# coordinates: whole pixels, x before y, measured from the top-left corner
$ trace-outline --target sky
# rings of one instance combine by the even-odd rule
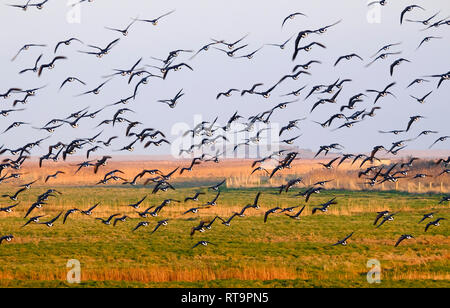
[[[135,82],[128,86],[126,77],[114,77],[99,95],[76,96],[101,84],[114,69],[129,69],[142,56],[142,64],[160,66],[160,62],[151,58],[166,58],[169,52],[176,49],[197,50],[214,39],[232,42],[248,35],[242,44],[249,44],[240,55],[247,54],[263,47],[251,60],[231,58],[219,50],[211,49],[190,60],[191,54],[181,54],[174,63],[187,62],[195,71],[186,69],[170,74],[166,80],[152,78],[149,84],[140,88],[136,100],[125,106],[135,112],[124,114],[126,118],[144,123],[138,128],[151,127],[163,131],[174,145],[180,143],[180,135],[199,121],[213,121],[216,117],[222,127],[236,111],[248,118],[292,99],[280,96],[306,86],[306,93],[316,84],[332,84],[339,78],[353,80],[344,87],[337,104],[320,105],[312,114],[310,108],[319,98],[329,98],[329,94],[315,95],[305,101],[305,93],[285,110],[277,110],[271,119],[274,131],[292,120],[306,117],[297,131],[288,132],[281,140],[303,135],[294,143],[300,148],[316,150],[322,145],[338,142],[345,147],[345,152],[367,152],[377,145],[390,146],[392,142],[416,137],[422,130],[435,130],[440,134],[422,137],[408,144],[408,150],[426,150],[438,137],[450,135],[448,120],[449,110],[450,84],[446,82],[437,90],[437,78],[427,78],[430,82],[405,89],[412,80],[428,75],[442,74],[450,70],[448,25],[422,32],[423,25],[415,23],[399,23],[400,13],[411,1],[390,1],[386,7],[375,6],[368,9],[367,1],[354,0],[336,1],[269,1],[261,0],[197,1],[97,0],[74,7],[66,5],[71,1],[49,0],[41,11],[31,7],[26,12],[6,4],[21,4],[19,0],[0,0],[1,56],[0,94],[13,86],[25,89],[46,86],[25,105],[16,106],[27,110],[0,119],[1,133],[16,120],[31,123],[0,135],[0,145],[15,148],[50,135],[33,127],[41,127],[54,118],[64,118],[87,107],[92,112],[133,94]],[[381,90],[392,82],[398,82],[392,90],[397,98],[386,97],[376,105],[382,108],[375,118],[369,118],[349,129],[333,130],[336,126],[323,129],[312,121],[324,122],[354,95],[369,89]],[[109,108],[98,115],[97,119],[81,121],[79,128],[74,129],[66,125],[55,132],[45,144],[53,144],[59,141],[68,142],[76,138],[93,136],[102,131],[101,141],[115,135],[121,136],[110,149],[101,149],[100,154],[113,153],[134,140],[124,137],[125,126],[94,128],[103,120],[112,118],[117,108]],[[259,82],[264,83],[263,90],[268,89],[296,66],[314,59],[323,63],[310,68],[311,77],[303,75],[297,80],[287,80],[278,86],[269,99],[250,95],[242,97],[238,94],[216,100],[216,95],[231,88],[246,89]],[[76,43],[61,47],[57,54],[66,56],[69,60],[57,62],[56,67],[39,78],[34,74],[17,74],[24,68],[32,67],[36,58],[43,52],[43,63],[49,63],[55,55],[53,50],[57,42],[72,37],[79,38],[84,44]],[[326,49],[316,48],[292,61],[295,37],[299,31],[319,28],[343,20],[322,35],[312,35],[303,41],[304,45],[314,41],[324,44]],[[424,19],[438,12],[437,20],[450,16],[450,1],[414,1],[427,10],[414,9],[406,18]],[[139,22],[132,26],[127,37],[104,27],[124,28],[135,18],[152,19],[172,10],[176,12],[160,20],[157,26]],[[383,46],[392,43],[402,43],[391,50],[403,52],[365,68],[372,56]],[[87,45],[105,46],[116,38],[121,40],[102,60],[78,51],[92,51]],[[405,129],[410,116],[421,115],[425,117],[409,133],[398,136],[379,134],[379,130]],[[177,152],[170,145],[145,149],[139,144],[134,153],[138,155],[163,155]],[[173,110],[157,100],[172,98],[181,88],[185,94]],[[46,48],[33,48],[20,54],[14,62],[10,60],[23,45],[28,43],[47,44]],[[364,61],[356,59],[333,66],[337,57],[356,52]],[[87,86],[73,83],[59,91],[60,84],[71,75],[86,82]],[[354,111],[373,108],[374,94],[369,94]],[[399,57],[411,60],[398,66],[392,78],[389,73],[389,65]],[[24,95],[15,95],[9,99],[0,101],[0,110],[10,109],[13,100]],[[307,17],[298,16],[280,27],[284,18],[293,12],[303,12]],[[425,104],[418,104],[410,95],[420,97],[433,90]],[[284,42],[293,36],[285,50],[264,44]],[[441,37],[415,50],[425,36]],[[435,149],[450,150],[450,140],[436,145]],[[48,148],[34,149],[33,155],[44,155]],[[272,138],[277,138],[277,132],[272,132]]]

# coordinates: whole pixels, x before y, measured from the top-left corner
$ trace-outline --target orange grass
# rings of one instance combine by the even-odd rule
[[[358,178],[359,169],[357,163],[353,166],[349,163],[345,163],[333,170],[326,170],[318,163],[329,160],[299,160],[294,163],[292,169],[284,170],[271,179],[260,172],[252,175],[251,160],[223,160],[220,165],[213,163],[204,163],[195,167],[193,172],[185,172],[182,176],[177,172],[173,177],[173,182],[189,182],[193,179],[210,182],[219,179],[227,178],[227,187],[232,188],[275,187],[285,183],[287,179],[303,176],[306,186],[322,180],[335,180],[327,184],[327,188],[331,189],[354,190],[375,190],[386,191],[393,190],[420,193],[432,192],[437,193],[450,193],[450,175],[445,175],[423,179],[411,179],[415,174],[422,173],[437,176],[444,168],[424,163],[420,166],[412,169],[408,174],[408,178],[400,179],[398,183],[386,183],[372,187],[364,184],[364,177]],[[144,169],[159,169],[166,174],[178,167],[188,166],[191,161],[131,161],[109,162],[107,166],[101,167],[98,174],[94,174],[92,167],[88,169],[83,169],[75,175],[77,161],[61,163],[45,162],[43,168],[39,168],[37,162],[28,162],[24,164],[21,179],[7,182],[4,185],[12,185],[26,183],[40,178],[38,185],[59,186],[79,186],[94,185],[101,180],[106,172],[118,169],[124,172],[123,177],[130,180]],[[55,179],[50,179],[48,183],[44,183],[46,176],[54,173],[60,171],[66,172]],[[402,161],[387,160],[381,162],[386,165]],[[148,176],[137,183],[143,183]],[[119,183],[111,183],[115,185],[122,185]]]

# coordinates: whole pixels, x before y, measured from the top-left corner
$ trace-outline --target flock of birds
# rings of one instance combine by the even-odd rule
[[[130,117],[137,112],[124,106],[134,102],[143,88],[153,78],[166,80],[182,69],[194,72],[192,60],[211,50],[232,58],[252,59],[262,48],[248,51],[247,35],[237,40],[212,39],[196,50],[180,49],[171,51],[161,58],[151,58],[159,64],[144,64],[144,58],[140,58],[129,68],[113,70],[105,81],[82,92],[79,96],[99,95],[113,78],[123,78],[130,87],[130,93],[124,98],[96,110],[86,108],[72,112],[65,117],[48,119],[40,126],[34,128],[50,135],[16,148],[0,145],[0,155],[8,155],[0,166],[0,183],[18,180],[22,174],[18,171],[32,155],[32,150],[47,145],[49,150],[39,158],[39,166],[44,169],[47,161],[58,162],[85,151],[86,160],[73,167],[76,175],[80,170],[92,168],[95,174],[99,174],[113,157],[107,155],[94,158],[95,152],[102,150],[110,151],[116,139],[129,138],[129,143],[112,151],[131,152],[140,143],[146,148],[172,144],[162,130],[151,128]],[[200,142],[180,151],[180,155],[191,155],[193,161],[187,166],[166,172],[156,169],[144,170],[130,179],[125,178],[122,170],[106,171],[96,184],[120,183],[124,185],[154,185],[152,195],[177,189],[170,182],[174,176],[194,171],[195,166],[209,162],[219,164],[225,151],[210,151],[216,144],[229,142],[229,136],[245,132],[249,137],[233,145],[232,152],[237,152],[240,148],[258,144],[270,129],[268,125],[274,115],[296,104],[305,92],[304,101],[317,97],[311,106],[310,114],[329,105],[335,105],[342,99],[344,88],[353,80],[340,78],[334,82],[302,87],[278,95],[294,98],[247,118],[236,111],[223,127],[218,124],[218,117],[211,121],[204,121],[185,133],[184,137],[201,138]],[[450,157],[439,159],[435,165],[442,167],[442,172],[436,175],[413,173],[417,157],[403,163],[395,163],[388,166],[381,164],[380,153],[397,155],[411,142],[429,135],[437,135],[430,147],[450,139],[434,130],[424,130],[413,137],[394,142],[389,146],[377,145],[367,154],[332,154],[333,151],[343,151],[345,147],[337,143],[320,146],[315,157],[333,155],[333,159],[321,165],[328,170],[336,168],[345,162],[358,163],[360,170],[358,177],[365,179],[365,184],[372,187],[387,182],[395,182],[408,177],[415,179],[446,176],[450,173]],[[83,47],[79,54],[102,58],[114,52],[121,40],[126,38],[137,24],[150,24],[155,26],[176,12],[171,11],[152,19],[133,18],[126,28],[105,28],[121,36],[102,46],[85,44],[80,38],[72,37],[54,43],[52,53],[39,55],[28,68],[20,68],[19,75],[34,75],[36,81],[71,59],[60,54],[72,45]],[[393,81],[385,87],[353,93],[346,103],[339,107],[340,112],[329,116],[325,122],[315,122],[323,128],[328,128],[340,120],[334,130],[350,128],[365,120],[375,117],[379,106],[358,110],[357,106],[370,99],[375,106],[388,96],[396,97],[394,89],[399,86],[399,81]],[[297,118],[288,122],[277,133],[281,139],[280,144],[286,148],[254,161],[251,174],[261,173],[270,178],[282,176],[283,170],[290,169],[293,163],[300,158],[299,152],[287,149],[302,136],[281,137],[290,132],[298,130],[306,118]],[[321,60],[313,59],[301,64],[295,63],[294,69],[269,86],[257,82],[245,89],[227,89],[217,94],[216,99],[223,100],[235,94],[259,96],[266,99],[272,96],[281,84],[312,75],[311,66],[323,64]],[[173,203],[194,202],[199,204],[181,215],[195,214],[218,205],[226,179],[206,190],[216,192],[212,200],[199,203],[204,190],[182,200],[167,199],[157,206],[151,206],[140,212],[140,208],[147,199],[147,195],[130,206],[141,219],[161,216],[165,207]],[[294,61],[316,48],[327,48],[325,44],[316,40],[340,26],[342,19],[316,29],[299,31],[281,44],[265,44],[285,51],[292,42],[293,53],[289,56]],[[381,65],[388,59],[392,59],[387,68],[388,77],[394,77],[400,66],[414,61],[401,57],[401,43],[390,43],[383,46],[368,60],[355,52],[335,58],[334,66],[344,66],[349,61],[367,62],[366,66]],[[46,205],[49,199],[60,197],[63,193],[54,189],[49,189],[35,200],[26,212],[23,227],[36,224],[52,227],[61,219],[63,225],[76,213],[92,217],[100,202],[85,210],[73,208],[43,222],[44,215],[32,216]],[[439,12],[430,16],[422,6],[409,5],[400,14],[400,25],[420,23],[425,27],[422,31],[431,31],[450,25],[449,18],[438,19]],[[45,143],[62,127],[69,126],[73,128],[90,123],[107,110],[114,110],[114,116],[100,121],[95,128],[105,129],[88,138],[77,137],[68,142],[59,141],[53,144]],[[17,86],[5,90],[0,96],[5,101],[12,98],[11,108],[0,110],[2,117],[19,116],[24,109],[16,106],[26,104],[47,86],[27,89]],[[262,194],[258,193],[253,203],[246,206],[228,218],[216,216],[210,220],[203,220],[189,231],[191,236],[208,231],[217,221],[228,227],[235,218],[246,216],[249,210],[260,210],[259,200]],[[307,204],[313,195],[323,192],[330,180],[319,181],[309,187],[302,177],[288,180],[276,190],[282,194],[301,184],[308,187],[294,196],[304,197]],[[450,71],[417,78],[404,86],[408,89],[436,80],[436,89],[421,96],[410,96],[415,101],[424,105],[429,96],[438,92],[450,78]],[[299,220],[307,205],[284,208],[276,207],[265,211],[264,223],[268,222],[270,215],[283,214],[290,219]],[[0,208],[0,212],[11,213],[20,203],[20,196],[41,178],[21,186],[15,193],[1,196],[16,203]],[[403,129],[384,131],[379,133],[397,136],[409,133],[424,116],[417,115],[406,119]],[[68,87],[88,87],[87,83],[70,71],[59,87],[60,92]],[[30,50],[43,50],[48,44],[27,43],[15,54],[12,61],[25,57]],[[94,218],[101,223],[114,226],[131,218],[118,212],[106,218]],[[377,214],[374,224],[378,229],[400,213],[384,211]],[[433,220],[435,213],[427,213],[419,222],[429,221],[424,228],[425,233],[433,226],[437,227],[446,218],[440,217]],[[185,95],[182,88],[171,98],[158,100],[173,110]],[[43,9],[49,0],[32,4],[30,0],[23,4],[13,4],[9,6],[26,11],[32,8]],[[327,212],[330,207],[338,203],[336,197],[313,208],[312,214]],[[294,12],[280,22],[283,29],[296,18],[309,18],[304,13]],[[123,125],[123,136],[103,136],[106,129]],[[2,131],[7,133],[21,126],[31,126],[27,122],[16,120]],[[416,49],[444,37],[426,35]],[[58,171],[42,180],[48,185],[66,172]],[[168,218],[157,222],[151,233],[155,233],[170,222]],[[138,223],[131,231],[135,232],[152,224],[147,220]],[[406,233],[397,240],[395,246],[415,236]],[[332,245],[346,245],[354,232]],[[13,235],[0,236],[0,243],[13,240]],[[387,1],[376,1],[368,5],[387,6]],[[448,204],[450,196],[444,196],[438,204]],[[203,240],[191,248],[213,244]],[[92,0],[81,0],[77,5],[84,5]],[[417,19],[409,19],[414,14],[421,17]],[[184,55],[189,55],[188,59],[178,60]],[[258,125],[264,125],[263,129],[255,129]]]

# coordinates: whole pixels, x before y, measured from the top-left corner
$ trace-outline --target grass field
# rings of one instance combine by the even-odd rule
[[[102,203],[91,218],[77,213],[70,217],[65,225],[59,220],[52,229],[42,225],[32,225],[22,228],[24,213],[39,194],[46,191],[47,187],[34,187],[22,195],[20,204],[12,214],[0,213],[0,235],[14,234],[15,240],[0,245],[0,287],[205,287],[450,287],[450,243],[448,222],[424,232],[425,223],[417,224],[423,214],[437,210],[436,216],[450,219],[448,204],[437,205],[442,195],[434,194],[411,194],[407,193],[329,190],[312,197],[301,220],[297,221],[282,215],[272,215],[266,224],[262,218],[266,210],[278,206],[304,205],[304,198],[295,196],[298,189],[280,196],[272,189],[223,189],[217,206],[193,214],[181,215],[184,211],[202,203],[172,203],[164,209],[159,217],[145,219],[151,222],[150,226],[131,233],[132,228],[142,221],[132,208],[126,206],[148,195],[140,210],[152,205],[158,205],[166,198],[183,199],[199,190],[185,186],[173,192],[153,195],[148,187],[58,187],[63,195],[55,199],[50,199],[44,209],[36,210],[31,216],[44,214],[51,219],[61,211],[76,207],[84,210],[98,201]],[[208,232],[189,237],[190,229],[203,220],[219,215],[226,218],[246,205],[251,204],[258,190],[263,193],[260,200],[261,209],[248,211],[247,216],[234,219],[229,228],[217,222]],[[70,258],[81,261],[81,285],[71,285],[66,282],[67,262]],[[369,259],[378,259],[381,264],[381,284],[368,284],[366,277],[369,269],[366,265]],[[399,211],[397,219],[377,229],[372,225],[377,212],[382,210]],[[101,224],[95,217],[106,217],[115,213],[127,214],[133,218],[114,227]],[[338,204],[331,207],[329,213],[311,215],[312,207],[328,200],[336,196]],[[352,232],[356,233],[347,246],[329,246]],[[413,234],[417,239],[404,241],[397,249],[393,246],[401,234]],[[170,219],[168,225],[151,234],[156,222],[166,218]],[[207,240],[217,245],[190,249],[199,240]],[[215,192],[208,192],[199,200],[206,203],[215,196]],[[2,187],[0,193],[10,193],[12,188]]]

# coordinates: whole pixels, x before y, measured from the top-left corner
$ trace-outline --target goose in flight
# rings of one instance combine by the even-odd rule
[[[417,78],[408,85],[407,88],[409,88],[416,84],[420,84],[425,82],[429,82],[431,81],[427,80],[421,78]]]
[[[100,94],[101,89],[112,79],[109,79],[107,80],[99,85],[99,86],[94,89],[91,90],[77,95],[77,97],[83,96],[88,94],[92,94],[96,95]]]
[[[334,65],[335,66],[337,66],[341,61],[345,59],[346,60],[348,61],[354,58],[357,58],[361,60],[362,61],[364,61],[362,57],[361,57],[355,53],[350,54],[346,55],[345,55],[338,58]]]
[[[112,215],[108,218],[107,219],[97,218],[95,219],[100,221],[104,224],[107,225],[111,225],[111,223],[112,219],[120,215],[121,214],[114,214]]]
[[[333,165],[336,161],[340,159],[340,157],[337,157],[335,158],[326,164],[324,163],[318,163],[321,165],[326,169],[330,170],[333,169]]]
[[[221,182],[213,186],[208,187],[208,189],[216,191],[219,191],[220,187],[226,183],[226,179]]]
[[[299,177],[301,178],[298,178],[291,180],[287,183],[285,187],[286,187],[286,192],[289,192],[290,188],[292,188],[292,187],[297,185],[301,183],[303,183],[303,178]]]
[[[125,215],[121,217],[119,217],[114,219],[113,226],[113,227],[117,227],[116,226],[118,222],[125,222],[129,217],[130,216]]]
[[[445,202],[450,202],[450,196],[446,196],[442,197],[442,198],[439,203],[439,204],[443,204]]]
[[[292,219],[299,220],[300,220],[300,216],[306,207],[306,206],[307,205],[303,206],[301,210],[295,214],[294,215],[286,214],[285,215]]]
[[[214,47],[214,48],[223,52],[231,58],[235,57],[236,52],[238,52],[238,51],[243,49],[247,47],[249,45],[245,45],[238,47],[232,50],[225,50],[221,48]]]
[[[81,85],[86,85],[86,83],[79,79],[75,77],[68,77],[68,78],[64,80],[59,89],[61,90],[67,83],[71,83],[76,81],[77,82],[83,84]]]
[[[205,194],[206,193],[198,192],[192,197],[188,197],[184,199],[184,202],[187,202],[191,200],[192,201],[198,201],[198,197]]]
[[[201,221],[198,226],[196,226],[191,229],[190,235],[192,238],[195,234],[195,232],[199,232],[202,233],[206,231],[205,229],[205,225],[210,222],[206,221]]]
[[[2,94],[0,92],[0,98],[7,99],[9,98],[11,94],[15,93],[19,93],[22,92],[22,89],[18,88],[10,88],[8,91]]]
[[[51,175],[48,175],[45,180],[45,183],[47,183],[50,178],[56,179],[59,174],[65,174],[65,172],[61,171],[57,171],[57,172]]]
[[[250,60],[253,59],[254,55],[262,49],[264,48],[262,47],[259,48],[252,52],[248,54],[237,57],[238,58],[246,58]]]
[[[264,223],[266,223],[268,219],[269,215],[276,213],[278,210],[282,210],[282,208],[278,207],[271,209],[266,212],[264,216]]]
[[[295,13],[290,14],[286,17],[284,18],[282,23],[281,28],[283,28],[287,21],[292,20],[296,17],[299,16],[307,17],[308,16],[303,13],[299,12],[295,12]]]
[[[418,160],[420,158],[414,157],[412,158],[408,161],[409,162],[403,163],[401,164],[400,167],[402,169],[406,167],[410,167],[410,168],[412,167],[414,162]]]
[[[418,103],[423,104],[424,104],[426,99],[434,92],[432,91],[431,91],[422,97],[421,98],[413,96],[414,95],[410,95],[411,98],[415,99]]]
[[[193,71],[193,68],[187,64],[185,63],[182,63],[171,66],[167,66],[169,67],[165,68],[162,79],[164,79],[165,80],[167,76],[170,71],[178,71],[182,69],[184,67],[188,68],[189,70]],[[153,75],[155,76],[153,77],[161,77],[159,76]]]
[[[155,187],[152,192],[152,194],[157,194],[159,191],[166,192],[170,189],[175,190],[175,189],[171,184],[164,180],[160,181],[159,181]],[[145,186],[147,183],[144,184],[144,185]]]
[[[416,23],[420,23],[424,25],[425,26],[431,25],[430,24],[431,20],[435,18],[439,13],[440,15],[440,11],[427,18],[423,20],[416,20],[406,19],[404,20],[409,22]]]
[[[228,227],[231,225],[231,221],[236,217],[239,216],[238,213],[233,213],[231,217],[228,220],[224,221],[226,220],[222,220],[222,224]]]
[[[307,45],[296,48],[293,56],[293,60],[295,60],[296,59],[299,52],[301,51],[310,52],[313,48],[315,46],[322,47],[320,48],[325,49],[327,48],[324,44],[317,42],[313,42]]]
[[[283,44],[278,44],[274,43],[266,44],[267,46],[271,46],[278,47],[282,50],[284,50],[285,49],[287,44],[292,40],[293,36],[292,36],[287,40],[282,43]]]
[[[394,216],[398,214],[399,213],[391,213],[393,214],[389,214],[383,217],[383,219],[380,223],[376,228],[380,228],[383,224],[389,221],[394,221]]]
[[[441,39],[444,37],[428,36],[424,38],[420,43],[416,49],[417,50],[424,44],[429,42],[430,41],[434,39]]]
[[[144,222],[139,222],[137,226],[134,228],[133,228],[132,232],[134,232],[140,228],[142,227],[146,227],[150,225],[150,223],[146,221],[142,221]]]
[[[259,95],[267,99],[270,97],[271,93],[279,84],[280,83],[276,83],[276,84],[267,90],[263,92],[254,92],[254,94]]]
[[[448,156],[447,159],[442,158],[437,161],[436,164],[437,165],[444,164],[445,167],[448,167],[450,164],[450,156]]]
[[[30,4],[31,0],[27,0],[25,4],[6,4],[11,7],[18,8],[24,11],[27,11],[28,7],[32,6],[32,4]]]
[[[432,213],[424,214],[422,219],[419,222],[419,224],[428,219],[431,219],[435,217],[433,216],[437,213],[435,212]]]
[[[403,24],[404,16],[405,18],[406,13],[410,12],[414,9],[417,8],[422,10],[424,11],[426,10],[422,7],[418,5],[411,5],[407,6],[401,13],[400,18],[400,24]]]
[[[436,131],[427,130],[423,131],[415,138],[411,140],[416,140],[420,138],[422,136],[427,136],[433,134],[437,134],[440,132]]]
[[[448,139],[450,139],[450,136],[444,136],[439,138],[428,148],[430,149],[438,143],[440,142],[444,142]]]
[[[39,69],[39,64],[43,56],[43,54],[41,54],[36,60],[34,66],[34,67],[21,70],[19,73],[19,74],[23,74],[27,72],[30,72],[37,73]]]
[[[378,56],[373,60],[366,65],[367,68],[379,60],[384,60],[391,56],[396,55],[398,55],[402,53],[400,52],[389,52],[381,54]]]
[[[425,174],[418,173],[420,174],[416,174],[412,179],[423,179],[428,177],[432,177],[432,176]]]
[[[22,228],[32,223],[36,224],[39,223],[40,219],[45,216],[43,215],[39,216],[38,216],[30,218],[23,226],[22,224]]]
[[[427,77],[438,78],[439,78],[439,82],[438,83],[437,88],[440,88],[441,84],[445,81],[450,80],[450,71],[448,72],[443,74],[439,74],[427,76]]]
[[[80,210],[75,208],[73,209],[71,209],[66,212],[63,219],[63,224],[65,224],[69,216],[77,212],[80,212]]]
[[[389,51],[391,48],[402,44],[400,43],[390,43],[392,44],[388,44],[379,49],[375,54],[371,56],[371,58],[375,58],[376,57],[381,53]]]
[[[43,44],[27,44],[20,48],[20,49],[16,54],[11,60],[11,61],[15,61],[20,54],[24,51],[28,51],[30,48],[37,47],[47,47],[47,45]]]
[[[16,204],[2,208],[0,208],[0,212],[11,213],[12,213],[14,208],[18,206],[21,203],[18,203]]]
[[[134,19],[137,21],[143,22],[150,23],[154,26],[158,25],[158,22],[163,18],[175,12],[175,10],[172,10],[167,13],[165,13],[156,18],[152,19]]]
[[[261,171],[265,173],[266,175],[270,175],[270,172],[268,170],[261,166],[260,166],[256,168],[251,172],[251,176],[252,175],[257,172]]]
[[[167,226],[169,221],[168,219],[160,221],[159,221],[152,232],[150,233],[152,234],[156,232],[161,226]]]
[[[219,190],[216,195],[212,201],[205,203],[207,204],[201,205],[204,206],[208,207],[212,206],[216,206],[217,205],[217,201],[219,198],[221,194],[220,190]]]
[[[353,232],[347,236],[343,239],[338,241],[338,242],[332,245],[333,246],[340,246],[338,245],[346,246],[348,245],[348,241],[354,234],[354,232]]]
[[[398,59],[391,64],[390,69],[390,74],[392,77],[394,73],[394,69],[402,63],[404,62],[408,62],[410,63],[411,61],[407,59],[403,58],[399,58],[401,59]]]
[[[293,145],[295,141],[301,137],[303,136],[301,135],[298,136],[293,138],[280,141],[280,143],[283,143],[289,145]]]
[[[11,242],[14,238],[14,236],[12,235],[8,235],[0,237],[0,245],[2,245],[4,241],[9,242]]]
[[[83,44],[85,44],[80,40],[79,39],[72,37],[74,38],[71,38],[67,40],[58,42],[56,46],[55,45],[54,53],[56,54],[57,51],[61,45],[63,45],[67,46],[71,45],[71,43],[75,41],[80,43]]]
[[[425,228],[425,232],[427,232],[431,226],[435,226],[436,227],[440,226],[440,222],[446,219],[444,218],[439,218],[427,224]]]
[[[205,52],[210,50],[210,47],[213,46],[217,44],[219,44],[219,42],[213,42],[209,43],[201,47],[189,60],[193,60],[200,52],[205,51]]]
[[[414,123],[418,122],[420,119],[424,119],[424,117],[419,115],[418,116],[414,116],[410,117],[410,121],[408,123],[407,127],[406,132],[408,132]]]
[[[377,93],[377,96],[374,102],[375,105],[378,101],[380,99],[389,95],[393,96],[395,99],[396,97],[392,92],[388,91],[391,88],[396,85],[395,81],[387,86],[381,91],[369,89],[370,90],[366,90],[366,92],[373,93]]]
[[[389,216],[390,212],[391,211],[380,211],[382,212],[377,212],[377,215],[373,224],[374,226],[377,225],[378,222],[381,218]]]
[[[241,96],[244,96],[246,94],[255,94],[255,91],[257,87],[263,86],[263,83],[255,83],[251,88],[247,90],[243,90],[241,93]],[[236,111],[236,113],[233,117],[231,122],[235,122],[233,121],[237,119],[238,118],[234,118],[238,116]]]
[[[213,41],[219,44],[225,45],[229,50],[231,50],[235,48],[235,46],[241,42],[248,37],[248,34],[246,34],[246,35],[234,42],[230,43],[229,43],[224,40],[217,40],[213,39]]]
[[[175,108],[177,104],[179,99],[185,95],[185,94],[181,92],[183,92],[183,89],[181,89],[175,96],[175,97],[171,99],[159,100],[158,101],[158,102],[167,104],[171,109]]]
[[[184,212],[182,215],[185,215],[191,213],[196,214],[202,209],[207,209],[211,207],[208,206],[200,206],[202,207],[198,207],[192,208]]]
[[[53,227],[55,222],[58,220],[63,213],[64,212],[60,212],[56,217],[47,222],[42,222],[37,224],[40,224],[45,225],[50,228],[51,227]]]
[[[405,240],[414,239],[414,236],[405,234],[406,235],[402,235],[397,241],[395,245],[395,247],[397,247]]]
[[[217,101],[221,96],[230,97],[231,97],[232,93],[235,92],[240,92],[240,90],[236,89],[231,89],[225,92],[220,92],[216,97]]]
[[[449,23],[447,19],[450,17],[446,17],[446,18],[441,19],[431,24],[429,24],[429,26],[424,29],[420,30],[423,31],[425,31],[432,28],[437,28],[443,25],[448,25]]]
[[[94,210],[100,205],[100,203],[96,203],[96,204],[87,210],[85,211],[81,211],[81,213],[87,216],[91,216],[92,215]]]
[[[313,194],[320,194],[321,191],[325,189],[322,187],[314,187],[307,190],[303,193],[298,194],[298,196],[304,196],[305,198],[305,202],[308,202],[310,198]]]
[[[8,198],[13,201],[17,201],[18,200],[18,196],[22,193],[27,190],[26,188],[22,188],[18,190],[14,195],[10,195],[6,194],[2,195],[3,198]]]
[[[323,204],[319,205],[319,207],[317,207],[313,208],[312,212],[313,216],[317,211],[320,211],[324,213],[328,212],[330,206],[338,204],[335,197],[329,201]]]
[[[332,24],[325,26],[314,31],[312,32],[318,34],[323,34],[327,32],[329,28],[333,27],[341,23],[343,21],[341,20],[338,21]]]
[[[446,169],[444,170],[438,175],[435,177],[439,177],[443,175],[450,174],[450,169]]]
[[[209,245],[216,245],[208,241],[200,241],[194,245],[191,249],[193,249],[199,246],[203,246],[205,247]]]
[[[128,206],[133,208],[135,209],[139,209],[140,205],[146,200],[147,196],[144,196],[143,198],[136,203],[128,205]]]
[[[105,27],[105,29],[121,33],[124,36],[128,36],[129,32],[129,30],[134,24],[137,20],[135,19],[124,29],[116,29],[118,28]]]
[[[56,62],[61,60],[65,60],[68,58],[64,56],[57,56],[49,63],[41,65],[38,71],[38,77],[40,77],[45,69],[49,69],[50,70],[54,69],[55,65]]]
[[[106,55],[109,54],[110,50],[121,40],[119,39],[115,39],[115,40],[111,42],[104,48],[92,45],[88,45],[88,47],[98,50],[99,51],[95,52],[91,51],[92,52],[86,51],[79,51],[79,52],[90,55],[94,55],[99,58],[101,58]]]

